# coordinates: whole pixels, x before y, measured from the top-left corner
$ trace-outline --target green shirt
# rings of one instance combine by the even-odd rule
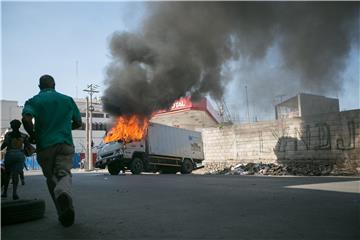
[[[38,151],[39,150],[50,147],[56,144],[63,143],[73,145],[72,132],[72,121],[81,122],[81,116],[78,108],[72,98],[57,92],[53,89],[44,89],[32,98],[26,101],[22,114],[23,115],[29,114],[35,118],[35,138]]]

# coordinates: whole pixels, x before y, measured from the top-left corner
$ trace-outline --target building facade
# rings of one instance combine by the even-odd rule
[[[339,100],[334,98],[330,98],[322,96],[309,94],[301,93],[280,103],[275,106],[275,113],[276,119],[290,118],[299,117],[305,117],[318,114],[331,113],[338,112],[340,111],[339,104]]]
[[[1,116],[1,135],[2,135],[7,131],[10,129],[10,121],[14,119],[19,119],[20,121],[22,117],[21,115],[23,107],[18,105],[18,102],[13,100],[0,100]],[[20,131],[24,131],[23,127]]]
[[[209,101],[205,98],[204,98],[197,102],[192,102],[190,97],[186,97],[180,99],[175,102],[168,111],[160,111],[154,115],[150,121],[153,122],[170,126],[182,128],[192,130],[196,130],[201,131],[202,128],[211,127],[215,127],[221,122],[219,113],[214,109]]]

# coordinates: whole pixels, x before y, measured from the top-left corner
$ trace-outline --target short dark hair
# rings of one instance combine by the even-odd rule
[[[20,128],[21,124],[21,121],[20,121],[16,119],[15,119],[11,121],[10,124],[11,128],[14,130],[15,128],[15,130]]]
[[[49,75],[44,75],[40,77],[39,82],[39,87],[41,90],[44,89],[49,88],[53,88],[54,90],[55,86],[55,82],[53,77]]]

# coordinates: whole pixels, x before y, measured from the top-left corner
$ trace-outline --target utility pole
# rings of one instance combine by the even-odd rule
[[[88,96],[87,99],[86,123],[87,127],[86,128],[87,132],[86,133],[86,143],[87,141],[86,147],[87,147],[86,151],[88,156],[87,161],[88,159],[88,169],[89,171],[93,170],[93,163],[92,144],[92,112],[94,111],[94,107],[92,101],[92,97],[94,93],[100,92],[96,90],[99,86],[95,84],[89,84],[86,89],[82,90],[88,93],[90,97],[90,104]]]
[[[89,98],[90,97],[86,96],[86,119],[85,126],[86,136],[86,140],[85,147],[86,145],[85,154],[85,160],[86,160],[84,164],[84,169],[89,169],[88,158],[89,160]]]

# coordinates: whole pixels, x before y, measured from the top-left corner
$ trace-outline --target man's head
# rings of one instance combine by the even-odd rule
[[[44,75],[40,77],[39,82],[39,86],[40,90],[46,89],[49,88],[54,89],[55,87],[55,82],[53,77],[49,75]]]
[[[21,124],[21,122],[19,120],[15,119],[10,122],[10,127],[14,130],[18,130],[20,128]]]

